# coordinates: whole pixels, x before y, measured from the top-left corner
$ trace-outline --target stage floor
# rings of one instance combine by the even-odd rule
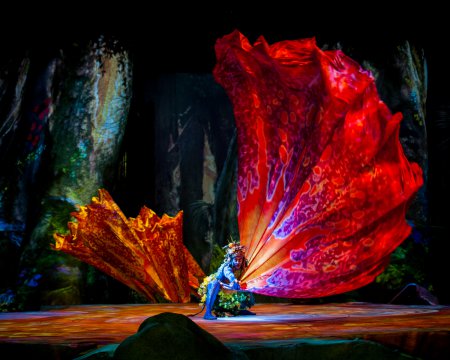
[[[354,303],[314,305],[294,305],[286,303],[277,304],[257,304],[251,309],[256,315],[223,318],[213,321],[204,321],[202,313],[190,319],[226,344],[239,343],[255,343],[278,340],[319,339],[361,339],[370,340],[399,349],[408,354],[428,359],[450,359],[450,306],[418,306]],[[172,312],[187,315],[200,311],[198,304],[129,304],[127,305],[81,305],[35,312],[0,313],[0,344],[45,344],[57,347],[68,347],[82,351],[108,344],[119,343],[136,332],[140,324],[148,317],[164,312]]]

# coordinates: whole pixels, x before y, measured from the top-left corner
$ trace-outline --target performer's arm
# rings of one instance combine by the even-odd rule
[[[231,267],[230,266],[226,266],[224,269],[224,276],[228,279],[229,283],[227,287],[229,286],[229,288],[235,290],[239,290],[240,288],[239,283],[234,274]]]

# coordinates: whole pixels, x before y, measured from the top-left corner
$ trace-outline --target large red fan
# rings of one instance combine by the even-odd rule
[[[408,162],[399,141],[399,125],[403,115],[393,114],[379,98],[372,75],[340,51],[322,51],[317,47],[314,39],[284,41],[270,45],[262,37],[252,46],[242,34],[236,31],[216,41],[217,64],[214,70],[215,78],[226,90],[232,102],[238,131],[238,218],[241,243],[247,246],[248,267],[241,280],[251,292],[281,297],[302,298],[326,296],[345,292],[366,285],[385,269],[391,253],[412,231],[404,218],[408,203],[422,184],[422,171],[417,164]]]

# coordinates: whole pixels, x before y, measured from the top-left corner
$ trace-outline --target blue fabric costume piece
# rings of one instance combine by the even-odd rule
[[[240,285],[233,272],[242,267],[243,261],[243,257],[241,256],[228,253],[223,263],[221,264],[216,273],[215,279],[210,282],[207,286],[207,295],[205,304],[206,308],[204,319],[211,320],[217,319],[217,317],[212,314],[212,309],[217,296],[221,288],[222,287],[231,290],[240,290]]]

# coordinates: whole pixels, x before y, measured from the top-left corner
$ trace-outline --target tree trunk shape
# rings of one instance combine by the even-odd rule
[[[54,112],[48,122],[48,155],[51,160],[48,162],[49,182],[41,200],[40,215],[32,228],[29,244],[22,255],[22,268],[26,269],[35,266],[37,272],[42,275],[41,300],[44,304],[77,303],[81,301],[80,283],[81,279],[80,262],[69,256],[51,251],[49,246],[52,241],[52,234],[57,231],[63,232],[76,204],[88,203],[92,196],[103,186],[111,171],[115,167],[127,119],[131,95],[131,66],[127,53],[110,53],[91,44],[80,57],[67,59],[58,70],[61,78],[60,91],[55,101]]]

